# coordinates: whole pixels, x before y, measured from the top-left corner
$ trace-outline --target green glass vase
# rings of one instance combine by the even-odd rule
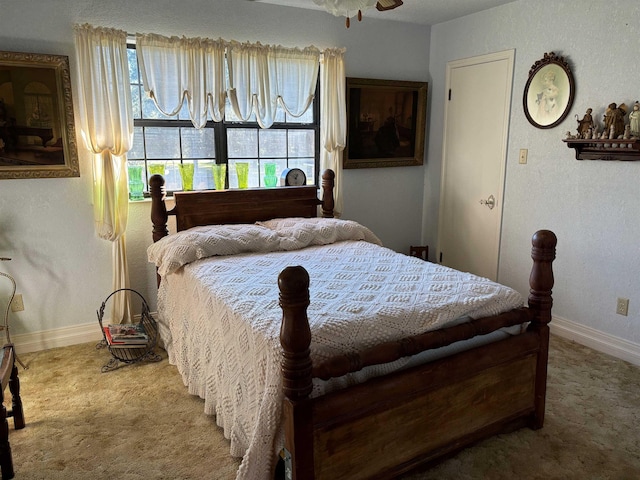
[[[128,167],[128,178],[129,196],[129,200],[134,201],[144,200],[144,183],[142,179],[143,166],[132,165]]]

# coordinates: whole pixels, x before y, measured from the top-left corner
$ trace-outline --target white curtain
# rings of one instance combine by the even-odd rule
[[[334,214],[339,217],[343,211],[342,176],[342,153],[346,144],[346,79],[344,65],[344,49],[328,49],[323,52],[320,71],[321,79],[321,151],[320,162],[321,172],[329,168],[335,171],[335,207]]]
[[[214,121],[221,121],[224,116],[226,88],[224,63],[225,51],[225,42],[199,38],[169,37],[153,34],[136,34],[136,43],[139,68],[145,90],[154,101],[158,109],[167,116],[176,115],[180,110],[186,97],[191,121],[197,129],[205,126],[208,113]]]
[[[313,102],[317,81],[320,55],[320,51],[312,46],[302,49],[293,49],[276,46],[264,46],[259,43],[254,44],[230,42],[227,48],[227,58],[229,77],[228,97],[235,114],[243,121],[249,120],[251,114],[255,113],[258,124],[263,128],[269,128],[274,122],[278,105],[284,108],[286,112],[295,117],[301,116]]]
[[[93,155],[93,193],[95,228],[99,237],[113,242],[113,278],[112,282],[113,290],[130,287],[126,251],[125,232],[128,214],[127,153],[133,142],[133,122],[126,42],[126,32],[114,29],[96,28],[86,25],[75,25],[75,43],[79,67],[78,110],[80,115],[81,133],[86,147]],[[131,317],[129,295],[117,295],[112,308],[112,322],[129,322]]]
[[[197,129],[205,125],[208,113],[214,121],[220,121],[224,118],[225,102],[227,96],[235,115],[242,121],[248,121],[253,113],[262,129],[270,127],[275,120],[277,107],[283,108],[290,116],[298,117],[304,114],[314,100],[319,67],[320,51],[314,47],[300,49],[230,41],[177,37],[166,37],[155,34],[137,34],[136,39],[140,71],[145,90],[154,100],[160,111],[169,116],[177,114],[187,98],[191,121]],[[225,53],[228,69],[225,71]]]

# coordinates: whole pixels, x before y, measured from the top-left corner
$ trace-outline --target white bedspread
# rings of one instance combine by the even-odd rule
[[[160,333],[172,363],[176,365],[191,393],[205,399],[205,413],[213,414],[231,443],[231,455],[244,457],[236,478],[250,480],[269,479],[276,456],[282,445],[281,418],[282,391],[280,370],[281,354],[279,335],[282,312],[278,304],[277,275],[288,265],[303,265],[311,277],[309,316],[312,333],[311,355],[314,363],[338,353],[358,351],[378,343],[439,328],[465,315],[476,317],[495,314],[523,305],[523,299],[516,291],[487,280],[400,254],[365,241],[348,240],[326,245],[313,245],[300,250],[212,257],[194,261],[163,277],[158,299]],[[347,378],[314,383],[314,396],[364,379],[362,373]],[[367,376],[378,375],[402,367],[409,360],[400,360],[392,365],[368,368]]]

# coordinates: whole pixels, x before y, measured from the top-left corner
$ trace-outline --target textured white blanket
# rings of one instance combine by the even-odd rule
[[[400,254],[364,241],[341,241],[336,243],[290,251],[213,257],[188,264],[163,278],[158,299],[160,332],[172,363],[176,365],[191,393],[205,399],[205,413],[213,414],[231,442],[231,455],[244,457],[237,478],[251,480],[270,478],[277,453],[283,444],[280,426],[282,396],[280,371],[281,353],[279,334],[282,313],[278,303],[277,275],[288,265],[303,265],[311,277],[309,316],[312,333],[311,355],[314,362],[342,352],[358,351],[378,343],[442,327],[465,315],[475,317],[496,314],[522,305],[523,298],[513,290],[490,281]],[[363,373],[327,382],[314,382],[313,396],[366,379]],[[379,375],[404,366],[408,360],[400,360],[393,364],[368,369],[366,376]]]

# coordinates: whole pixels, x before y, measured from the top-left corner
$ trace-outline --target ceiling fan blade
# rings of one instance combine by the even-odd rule
[[[383,11],[395,9],[403,4],[403,0],[379,0],[376,5],[377,10],[379,11]]]

